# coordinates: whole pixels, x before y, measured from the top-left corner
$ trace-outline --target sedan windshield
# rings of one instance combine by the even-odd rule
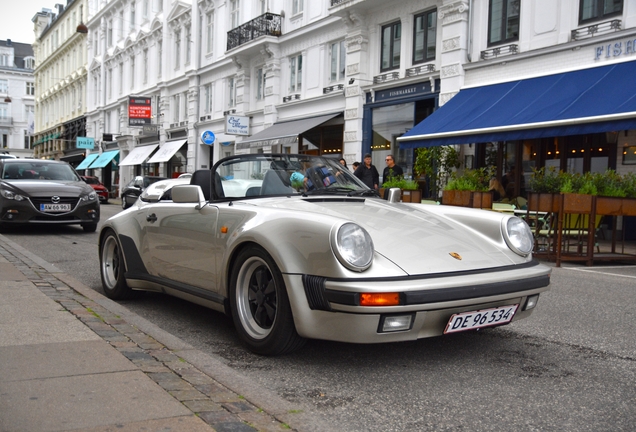
[[[45,180],[68,181],[80,181],[80,179],[70,166],[64,163],[44,163],[36,161],[22,161],[17,163],[5,163],[3,169],[2,178],[8,180]]]
[[[243,155],[220,160],[214,168],[214,190],[217,198],[235,198],[265,196],[314,195],[320,194],[357,196],[369,194],[375,195],[374,191],[370,190],[347,169],[335,159],[315,156],[293,155]]]

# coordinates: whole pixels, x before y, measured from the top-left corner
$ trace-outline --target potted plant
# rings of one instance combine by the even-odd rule
[[[439,199],[440,193],[450,178],[452,171],[460,167],[459,153],[453,146],[434,146],[436,147],[420,148],[416,148],[416,156],[413,167],[414,177],[421,183],[428,185],[429,194],[428,198]]]
[[[487,172],[483,167],[482,169],[466,170],[460,175],[454,172],[444,189],[442,203],[446,205],[450,205],[479,208],[492,208],[492,194],[488,189],[488,182],[489,176]]]
[[[532,174],[529,183],[529,188],[527,208],[532,211],[549,212],[559,212],[561,196],[561,184],[564,179],[563,173],[558,173],[555,167],[551,167],[546,170],[545,168],[535,169]]]

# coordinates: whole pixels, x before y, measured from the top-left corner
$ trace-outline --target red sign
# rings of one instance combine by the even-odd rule
[[[142,126],[146,124],[151,124],[152,110],[151,98],[147,97],[137,97],[131,96],[129,99],[128,113],[129,117],[129,126]]]

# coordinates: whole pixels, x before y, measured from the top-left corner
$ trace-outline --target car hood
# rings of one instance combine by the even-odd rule
[[[483,212],[485,219],[475,216],[474,223],[480,227],[480,231],[473,230],[467,224],[445,214],[441,206],[392,204],[378,199],[315,199],[264,200],[258,204],[269,207],[315,213],[357,223],[368,231],[374,243],[375,252],[384,256],[410,275],[491,268],[525,262],[529,259],[518,256],[509,250],[501,238],[501,215],[474,209],[475,212]],[[483,231],[490,231],[490,236],[484,235]]]
[[[93,191],[92,187],[82,181],[65,181],[43,180],[19,180],[15,181],[4,181],[3,183],[14,192],[33,197],[48,197],[55,195],[70,197],[76,197]]]

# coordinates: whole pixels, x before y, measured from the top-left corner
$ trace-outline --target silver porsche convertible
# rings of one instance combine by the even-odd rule
[[[169,185],[170,199],[141,197],[132,207],[109,219],[101,230],[99,242],[100,269],[104,292],[112,299],[124,299],[141,290],[164,292],[224,312],[232,317],[240,337],[251,351],[264,355],[283,354],[297,349],[309,338],[358,343],[396,342],[503,325],[530,316],[541,293],[548,289],[551,269],[532,258],[533,237],[527,223],[516,217],[490,211],[447,206],[402,203],[382,199],[333,159],[315,156],[280,154],[235,155],[218,161],[212,169],[195,171],[189,183]]]

